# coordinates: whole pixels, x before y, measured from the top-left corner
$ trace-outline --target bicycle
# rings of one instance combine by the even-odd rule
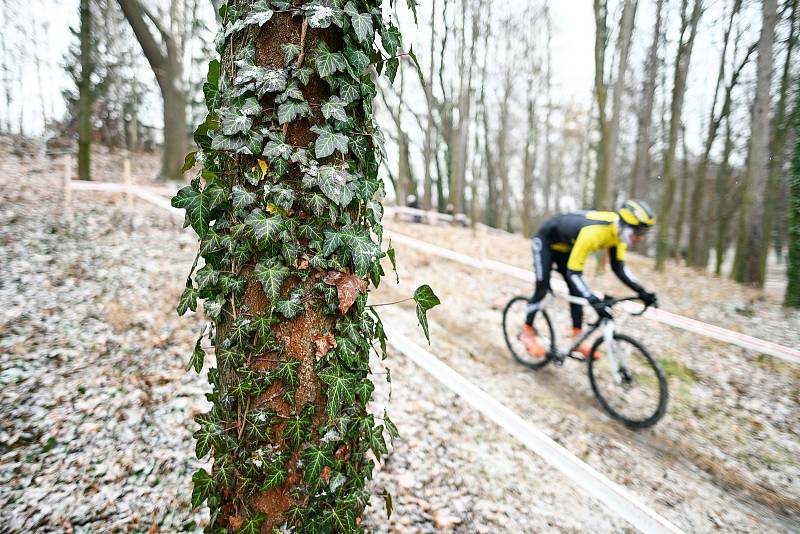
[[[514,358],[520,363],[536,371],[551,362],[560,367],[568,358],[588,363],[587,370],[592,391],[602,407],[609,415],[629,428],[645,428],[656,424],[665,414],[668,401],[668,386],[663,370],[642,344],[630,336],[617,332],[614,319],[600,318],[574,340],[565,352],[559,351],[551,319],[546,309],[542,309],[535,315],[534,326],[539,341],[546,350],[545,356],[538,358],[530,355],[519,339],[527,312],[528,297],[516,296],[509,301],[503,312],[503,330],[506,343]],[[578,346],[599,330],[603,332],[593,343],[588,359],[577,351]],[[636,297],[617,298],[607,297],[603,301],[610,308],[624,301],[640,300]],[[566,300],[574,304],[587,305],[587,299],[566,295]],[[643,310],[630,315],[642,315],[647,309],[646,305]]]

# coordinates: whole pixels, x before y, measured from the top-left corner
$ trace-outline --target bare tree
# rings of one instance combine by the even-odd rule
[[[154,73],[163,98],[164,146],[160,176],[166,179],[180,179],[180,170],[187,147],[187,101],[183,78],[183,37],[177,29],[181,28],[179,20],[181,13],[178,0],[171,0],[170,9],[170,27],[165,26],[162,18],[155,15],[138,0],[118,0],[119,5],[131,26]]]
[[[687,77],[698,24],[703,12],[703,0],[694,0],[694,5],[690,16],[688,12],[688,0],[682,0],[680,37],[674,67],[674,79],[671,97],[669,133],[663,161],[664,191],[660,207],[656,254],[656,269],[663,269],[669,250],[670,218],[675,196],[676,180],[674,168],[676,148],[681,120]]]
[[[742,204],[739,211],[739,232],[733,273],[736,280],[763,288],[765,273],[761,258],[761,241],[764,236],[766,190],[769,170],[769,127],[770,91],[772,75],[773,53],[777,15],[777,0],[764,0],[762,6],[762,26],[759,39],[755,94],[751,117],[751,136],[748,154],[747,172],[745,178]]]
[[[80,0],[80,59],[81,69],[79,86],[78,137],[78,175],[80,180],[91,180],[91,166],[92,114],[93,94],[91,82],[92,73],[94,69],[92,46],[92,16],[90,4],[90,0]]]

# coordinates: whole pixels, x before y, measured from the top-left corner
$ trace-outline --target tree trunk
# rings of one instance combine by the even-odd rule
[[[791,123],[786,114],[788,101],[791,97],[790,91],[792,76],[792,57],[797,38],[796,24],[798,16],[798,2],[794,1],[792,5],[792,10],[788,20],[790,28],[788,37],[786,41],[786,49],[777,106],[772,122],[772,134],[769,151],[769,170],[766,191],[763,228],[764,233],[761,254],[761,271],[766,273],[767,259],[771,243],[779,241],[776,213],[784,213],[779,208],[781,195],[784,183],[781,179],[785,161],[787,132],[791,127]]]
[[[608,141],[605,146],[607,153],[605,157],[607,164],[607,188],[599,202],[597,208],[607,210],[613,209],[615,185],[618,181],[617,170],[617,151],[621,113],[622,97],[625,90],[625,80],[628,67],[628,59],[638,4],[637,0],[625,0],[621,17],[619,34],[617,42],[617,70],[612,92],[612,114],[608,130]]]
[[[429,210],[432,208],[432,193],[433,183],[431,168],[432,160],[435,154],[434,145],[434,134],[435,126],[433,114],[434,103],[433,90],[433,85],[435,62],[435,38],[436,0],[432,0],[431,19],[431,26],[429,68],[427,80],[422,80],[427,104],[427,123],[425,133],[423,156],[424,174],[424,181],[423,204],[424,209]]]
[[[532,74],[528,78],[527,93],[527,134],[525,138],[523,165],[522,210],[521,216],[523,233],[527,238],[533,234],[535,221],[534,219],[535,211],[534,180],[538,154],[538,126],[536,114],[536,107],[537,93],[533,91]]]
[[[672,92],[670,125],[667,146],[665,151],[663,164],[664,188],[659,215],[656,254],[656,269],[663,270],[670,247],[669,239],[672,207],[674,203],[676,184],[674,166],[679,127],[680,127],[686,84],[697,27],[703,11],[703,0],[695,0],[691,16],[687,17],[688,0],[683,0],[681,15],[681,30],[674,70],[674,80]],[[689,31],[688,37],[684,34]]]
[[[763,288],[765,273],[761,257],[762,253],[761,242],[764,237],[765,205],[769,167],[769,125],[770,92],[777,11],[777,0],[764,0],[762,7],[762,27],[759,39],[755,95],[751,117],[751,135],[741,211],[744,227],[737,240],[737,259],[735,267],[735,277],[737,281]]]
[[[681,128],[681,140],[683,160],[682,161],[682,175],[680,187],[678,194],[678,214],[675,225],[675,236],[673,252],[673,257],[679,262],[683,252],[682,245],[686,206],[690,181],[689,175],[690,171],[689,158],[686,142],[686,129],[683,125]]]
[[[730,113],[732,100],[732,91],[737,82],[739,74],[749,58],[749,50],[740,68],[734,71],[732,78],[726,89],[722,108],[718,116],[715,110],[717,105],[719,91],[722,86],[725,76],[725,67],[727,51],[734,20],[742,5],[742,0],[734,0],[723,39],[723,45],[720,57],[720,64],[708,120],[708,128],[703,153],[696,173],[695,184],[691,197],[689,229],[689,238],[687,246],[687,265],[704,269],[708,263],[707,247],[709,219],[707,210],[702,209],[702,204],[705,198],[705,185],[711,150],[715,141],[720,123]]]
[[[795,82],[796,92],[796,98],[794,118],[794,128],[795,132],[794,151],[789,180],[790,184],[790,195],[788,220],[788,239],[789,237],[787,260],[787,285],[784,300],[784,305],[800,308],[800,110],[800,83]]]
[[[500,183],[501,187],[500,196],[500,207],[498,213],[498,222],[500,227],[507,229],[507,225],[510,217],[510,189],[508,155],[508,135],[510,115],[510,99],[513,86],[513,73],[509,69],[504,78],[502,99],[500,103],[500,120],[497,134],[496,143],[498,150],[498,170],[500,174]]]
[[[90,0],[80,0],[80,50],[81,74],[79,86],[78,121],[78,178],[82,180],[91,180],[91,160],[92,122],[93,94],[91,83],[91,78],[93,69],[92,20]]]
[[[208,530],[267,534],[276,531],[358,533],[360,517],[371,496],[364,485],[386,449],[384,429],[394,436],[396,429],[385,413],[380,426],[366,408],[374,387],[369,370],[370,349],[386,343],[379,317],[367,303],[369,283],[377,286],[382,275],[380,246],[371,235],[381,236],[380,217],[379,140],[373,124],[372,101],[376,88],[363,60],[374,55],[374,31],[363,35],[363,26],[314,28],[316,13],[301,9],[312,2],[296,3],[264,20],[264,2],[237,0],[229,3],[247,23],[225,40],[221,60],[210,65],[209,83],[215,88],[221,75],[226,86],[243,91],[242,101],[207,91],[209,114],[195,136],[202,150],[203,172],[173,198],[173,206],[186,209],[187,219],[199,236],[204,267],[188,279],[178,311],[195,310],[197,298],[205,299],[204,313],[214,321],[209,333],[219,368],[209,370],[211,412],[197,416],[196,453],[201,460],[210,454],[214,464],[210,473],[201,467],[194,475],[193,507],[207,502],[211,512]],[[307,113],[288,115],[285,107],[275,115],[276,98],[285,90],[279,79],[259,96],[246,75],[257,67],[283,72],[296,83],[290,106],[308,105]],[[362,18],[380,7],[379,1],[367,0],[343,16]],[[205,355],[200,336],[190,363],[200,373]],[[414,295],[424,308],[438,299],[422,287]],[[342,105],[346,85],[359,88],[354,100]],[[286,60],[281,45],[296,44],[295,52]],[[396,27],[380,28],[382,34],[395,35]],[[324,53],[333,63],[318,60]]]
[[[543,168],[544,182],[544,211],[547,215],[552,212],[553,177],[552,174],[552,140],[551,140],[553,100],[552,99],[552,22],[549,7],[549,3],[546,2],[544,11],[546,38],[546,50],[545,91],[546,105],[544,127],[544,164]]]
[[[161,170],[159,174],[159,178],[178,180],[182,178],[181,168],[187,147],[187,131],[186,94],[183,77],[183,44],[179,31],[173,32],[178,25],[176,20],[170,21],[173,26],[172,31],[163,25],[161,19],[150,12],[137,0],[117,0],[136,37],[154,73],[160,88],[163,102],[164,138]],[[176,0],[172,0],[171,6],[172,20],[178,17],[175,6]],[[160,37],[158,40],[150,27],[155,27]]]
[[[595,95],[598,111],[598,120],[600,135],[597,148],[597,168],[595,181],[593,206],[596,210],[605,204],[608,192],[609,170],[608,154],[609,150],[609,122],[607,118],[607,88],[605,80],[605,58],[608,41],[608,30],[607,25],[608,9],[607,0],[594,0],[594,12],[596,31],[594,47],[595,79],[594,78]]]
[[[738,187],[732,185],[730,158],[733,150],[733,143],[731,121],[730,115],[726,115],[726,124],[723,154],[719,169],[716,178],[717,212],[717,222],[715,256],[715,274],[720,277],[725,255],[729,247],[729,228],[732,216],[739,197]]]

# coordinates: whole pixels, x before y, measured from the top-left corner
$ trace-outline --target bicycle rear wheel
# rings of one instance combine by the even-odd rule
[[[588,358],[588,371],[591,387],[596,397],[606,412],[630,428],[643,428],[651,426],[658,422],[666,412],[668,397],[668,390],[666,378],[659,365],[639,342],[623,334],[614,334],[614,347],[608,347],[603,336],[597,339],[592,348],[592,357],[597,350],[601,352],[601,356],[597,361],[593,357]],[[616,369],[612,369],[610,353],[613,349],[617,362]]]
[[[532,369],[540,369],[550,362],[556,349],[554,331],[548,315],[543,309],[537,313],[533,326],[537,333],[538,340],[547,352],[544,357],[536,357],[529,354],[523,344],[519,339],[527,315],[528,297],[518,296],[510,300],[503,311],[503,332],[506,343],[514,358],[520,363]]]

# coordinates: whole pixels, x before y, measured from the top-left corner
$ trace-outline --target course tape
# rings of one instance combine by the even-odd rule
[[[645,533],[678,533],[683,532],[647,506],[631,493],[591,467],[511,410],[427,351],[417,345],[393,327],[384,325],[390,344],[485,416],[521,442],[526,447],[562,473],[581,489],[605,505],[609,511],[621,517],[638,530]]]
[[[788,347],[658,309],[650,308],[643,316],[671,326],[754,351],[772,356],[794,364],[800,364],[800,350]],[[481,260],[391,231],[385,230],[383,235],[399,243],[405,244],[422,251],[479,269],[488,270],[508,275],[530,283],[534,280],[534,272],[492,260]],[[177,218],[183,220],[183,212],[172,207],[169,201],[162,196],[166,188],[146,187],[114,183],[92,182],[74,180],[69,183],[72,189],[130,193],[167,210]],[[550,282],[554,289],[563,293],[567,291],[566,285],[562,280],[554,279]],[[624,303],[626,311],[638,311],[642,309],[636,303]]]
[[[800,364],[800,350],[784,346],[768,341],[658,309],[649,308],[644,317],[681,329],[744,348],[775,357],[794,364]],[[416,249],[476,268],[505,274],[533,284],[534,272],[492,260],[481,260],[410,237],[386,229],[383,235],[395,242],[407,245]],[[559,292],[566,293],[567,289],[565,282],[554,278],[551,282],[552,287]],[[630,302],[625,304],[625,310],[631,312],[641,311],[641,305]]]

